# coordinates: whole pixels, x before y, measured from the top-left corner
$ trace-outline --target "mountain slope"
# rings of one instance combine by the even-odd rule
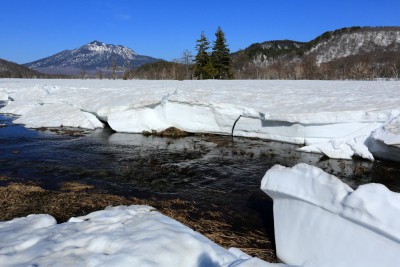
[[[325,63],[340,58],[362,54],[396,52],[400,52],[400,28],[391,27],[386,28],[364,28],[353,32],[340,34],[341,35],[333,35],[328,39],[317,44],[316,46],[309,50],[308,54],[316,57],[317,64]]]
[[[255,43],[244,49],[231,54],[231,57],[236,68],[240,68],[241,66],[250,62],[258,63],[260,65],[266,65],[270,61],[280,57],[289,55],[304,48],[306,43],[289,40],[277,40],[273,41],[268,41],[261,43]]]
[[[13,62],[7,61],[3,59],[0,59],[0,78],[43,78],[47,77],[46,75],[30,69],[24,66],[17,64]]]
[[[327,32],[308,42],[285,41],[273,41],[254,44],[245,49],[232,54],[233,66],[235,70],[236,78],[269,79],[364,79],[387,78],[397,78],[400,67],[400,27],[350,27]]]
[[[40,71],[44,73],[52,73],[76,75],[80,74],[84,72],[88,74],[94,74],[100,72],[109,73],[117,70],[121,72],[123,68],[134,68],[147,63],[155,62],[161,60],[150,57],[136,54],[132,49],[119,45],[106,44],[98,41],[94,41],[72,50],[66,50],[46,58],[24,64],[26,66],[32,69]]]

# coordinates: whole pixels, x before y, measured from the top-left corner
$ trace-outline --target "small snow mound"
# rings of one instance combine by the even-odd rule
[[[219,246],[200,234],[174,220],[155,211],[151,206],[128,206],[110,207],[104,210],[93,212],[85,216],[72,218],[66,223],[56,224],[54,218],[48,215],[34,215],[6,222],[0,222],[0,266],[128,266],[183,266],[235,266],[239,267],[254,266],[282,266],[267,263],[259,259],[251,257],[236,249],[229,251]]]

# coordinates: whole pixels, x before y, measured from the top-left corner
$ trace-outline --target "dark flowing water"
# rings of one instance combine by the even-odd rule
[[[72,136],[40,131],[29,130],[17,125],[12,125],[12,117],[0,116],[0,125],[5,125],[0,128],[0,174],[28,181],[34,181],[45,188],[57,190],[60,184],[66,181],[76,181],[94,185],[102,191],[108,193],[132,196],[155,196],[161,198],[177,198],[194,202],[201,208],[206,209],[212,204],[227,213],[226,218],[237,223],[238,230],[256,228],[273,238],[272,201],[259,189],[261,180],[266,171],[275,164],[291,166],[301,162],[311,164],[339,177],[351,186],[356,187],[361,184],[374,182],[384,184],[394,191],[400,191],[400,164],[392,162],[355,160],[351,161],[328,159],[320,155],[295,151],[298,146],[294,145],[255,139],[237,138],[232,139],[225,136],[191,136],[177,139],[129,134],[114,133],[108,129],[89,132],[79,136]]]

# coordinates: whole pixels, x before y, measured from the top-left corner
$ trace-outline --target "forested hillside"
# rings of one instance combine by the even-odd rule
[[[0,78],[44,78],[48,77],[45,75],[13,62],[7,61],[3,59],[0,59]]]
[[[245,49],[231,54],[236,79],[358,79],[367,80],[381,78],[393,78],[398,79],[400,66],[400,27],[351,27],[327,32],[306,43],[287,40],[281,41],[271,41],[254,44]]]

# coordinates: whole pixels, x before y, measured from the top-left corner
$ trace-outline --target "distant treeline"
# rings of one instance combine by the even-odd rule
[[[160,61],[158,62],[146,64],[135,69],[129,70],[123,74],[123,79],[139,79],[160,80],[177,80],[192,79],[193,75],[193,65],[189,65],[188,73],[185,65],[180,63],[164,61]]]
[[[331,80],[371,80],[383,78],[384,79],[399,79],[400,69],[400,53],[389,52],[376,54],[374,53],[350,56],[343,58],[336,59],[326,63],[316,64],[315,58],[309,57],[299,62],[281,60],[277,60],[265,66],[261,66],[257,64],[250,64],[245,68],[234,68],[234,74],[236,79],[284,79]]]

